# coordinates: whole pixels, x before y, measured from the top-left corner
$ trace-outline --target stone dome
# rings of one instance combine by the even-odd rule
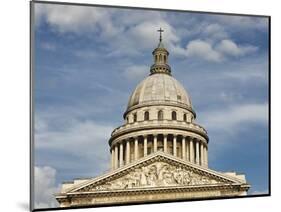
[[[123,115],[124,120],[124,124],[114,129],[109,140],[110,149],[112,156],[112,170],[135,161],[148,155],[160,151],[202,166],[208,166],[207,156],[208,140],[207,131],[195,122],[196,114],[192,107],[190,97],[182,85],[172,75],[172,70],[168,63],[169,57],[169,53],[162,43],[161,36],[161,28],[159,43],[152,53],[153,57],[153,63],[150,67],[150,74],[136,86],[129,99],[126,111]]]
[[[191,109],[192,107],[191,101],[189,96],[182,85],[174,78],[168,74],[156,73],[150,75],[137,85],[136,89],[133,92],[130,98],[128,103],[127,110],[134,106],[138,105],[157,104],[161,103],[163,104],[168,103],[179,104],[182,106],[187,107]]]

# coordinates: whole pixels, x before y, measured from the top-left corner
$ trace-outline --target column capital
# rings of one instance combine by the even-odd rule
[[[138,140],[139,136],[135,136],[131,138],[133,138],[133,140]]]

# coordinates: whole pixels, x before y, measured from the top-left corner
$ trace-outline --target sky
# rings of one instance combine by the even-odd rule
[[[249,194],[268,193],[268,88],[268,19],[261,17],[237,16],[184,12],[143,10],[47,4],[35,3],[34,77],[35,131],[34,147],[35,163],[35,207],[58,207],[52,193],[58,192],[63,181],[70,181],[76,178],[91,177],[101,175],[109,170],[110,156],[108,140],[113,129],[124,123],[123,117],[130,95],[139,82],[149,75],[149,68],[152,63],[152,51],[157,46],[159,37],[157,31],[160,27],[164,29],[163,42],[170,53],[169,60],[173,75],[184,87],[190,96],[197,118],[195,122],[201,125],[207,130],[209,138],[209,168],[219,171],[234,171],[245,174],[251,186]]]

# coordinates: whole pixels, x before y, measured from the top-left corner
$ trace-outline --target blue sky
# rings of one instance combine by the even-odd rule
[[[172,12],[75,6],[52,5],[35,3],[35,12],[35,163],[36,207],[54,207],[56,204],[51,194],[57,190],[61,182],[76,178],[97,176],[109,169],[110,158],[108,140],[113,129],[123,123],[122,116],[131,93],[140,81],[149,74],[149,67],[152,63],[152,52],[158,42],[157,28],[162,27],[165,31],[163,35],[163,41],[170,53],[169,61],[173,76],[181,82],[191,97],[193,107],[197,114],[196,122],[205,127],[209,136],[209,167],[218,171],[233,171],[245,173],[247,179],[252,187],[249,193],[268,193],[268,39],[268,19],[259,17],[231,16],[181,12]]]

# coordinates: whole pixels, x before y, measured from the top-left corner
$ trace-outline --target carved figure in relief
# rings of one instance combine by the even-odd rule
[[[115,180],[110,183],[107,183],[103,185],[96,186],[94,189],[99,190],[122,189],[129,189],[139,187],[154,187],[165,186],[192,185],[207,184],[212,183],[216,183],[216,180],[211,180],[204,176],[199,175],[189,170],[184,169],[181,167],[172,166],[162,162],[158,162],[146,167],[139,168],[134,170],[134,171],[123,177]]]

